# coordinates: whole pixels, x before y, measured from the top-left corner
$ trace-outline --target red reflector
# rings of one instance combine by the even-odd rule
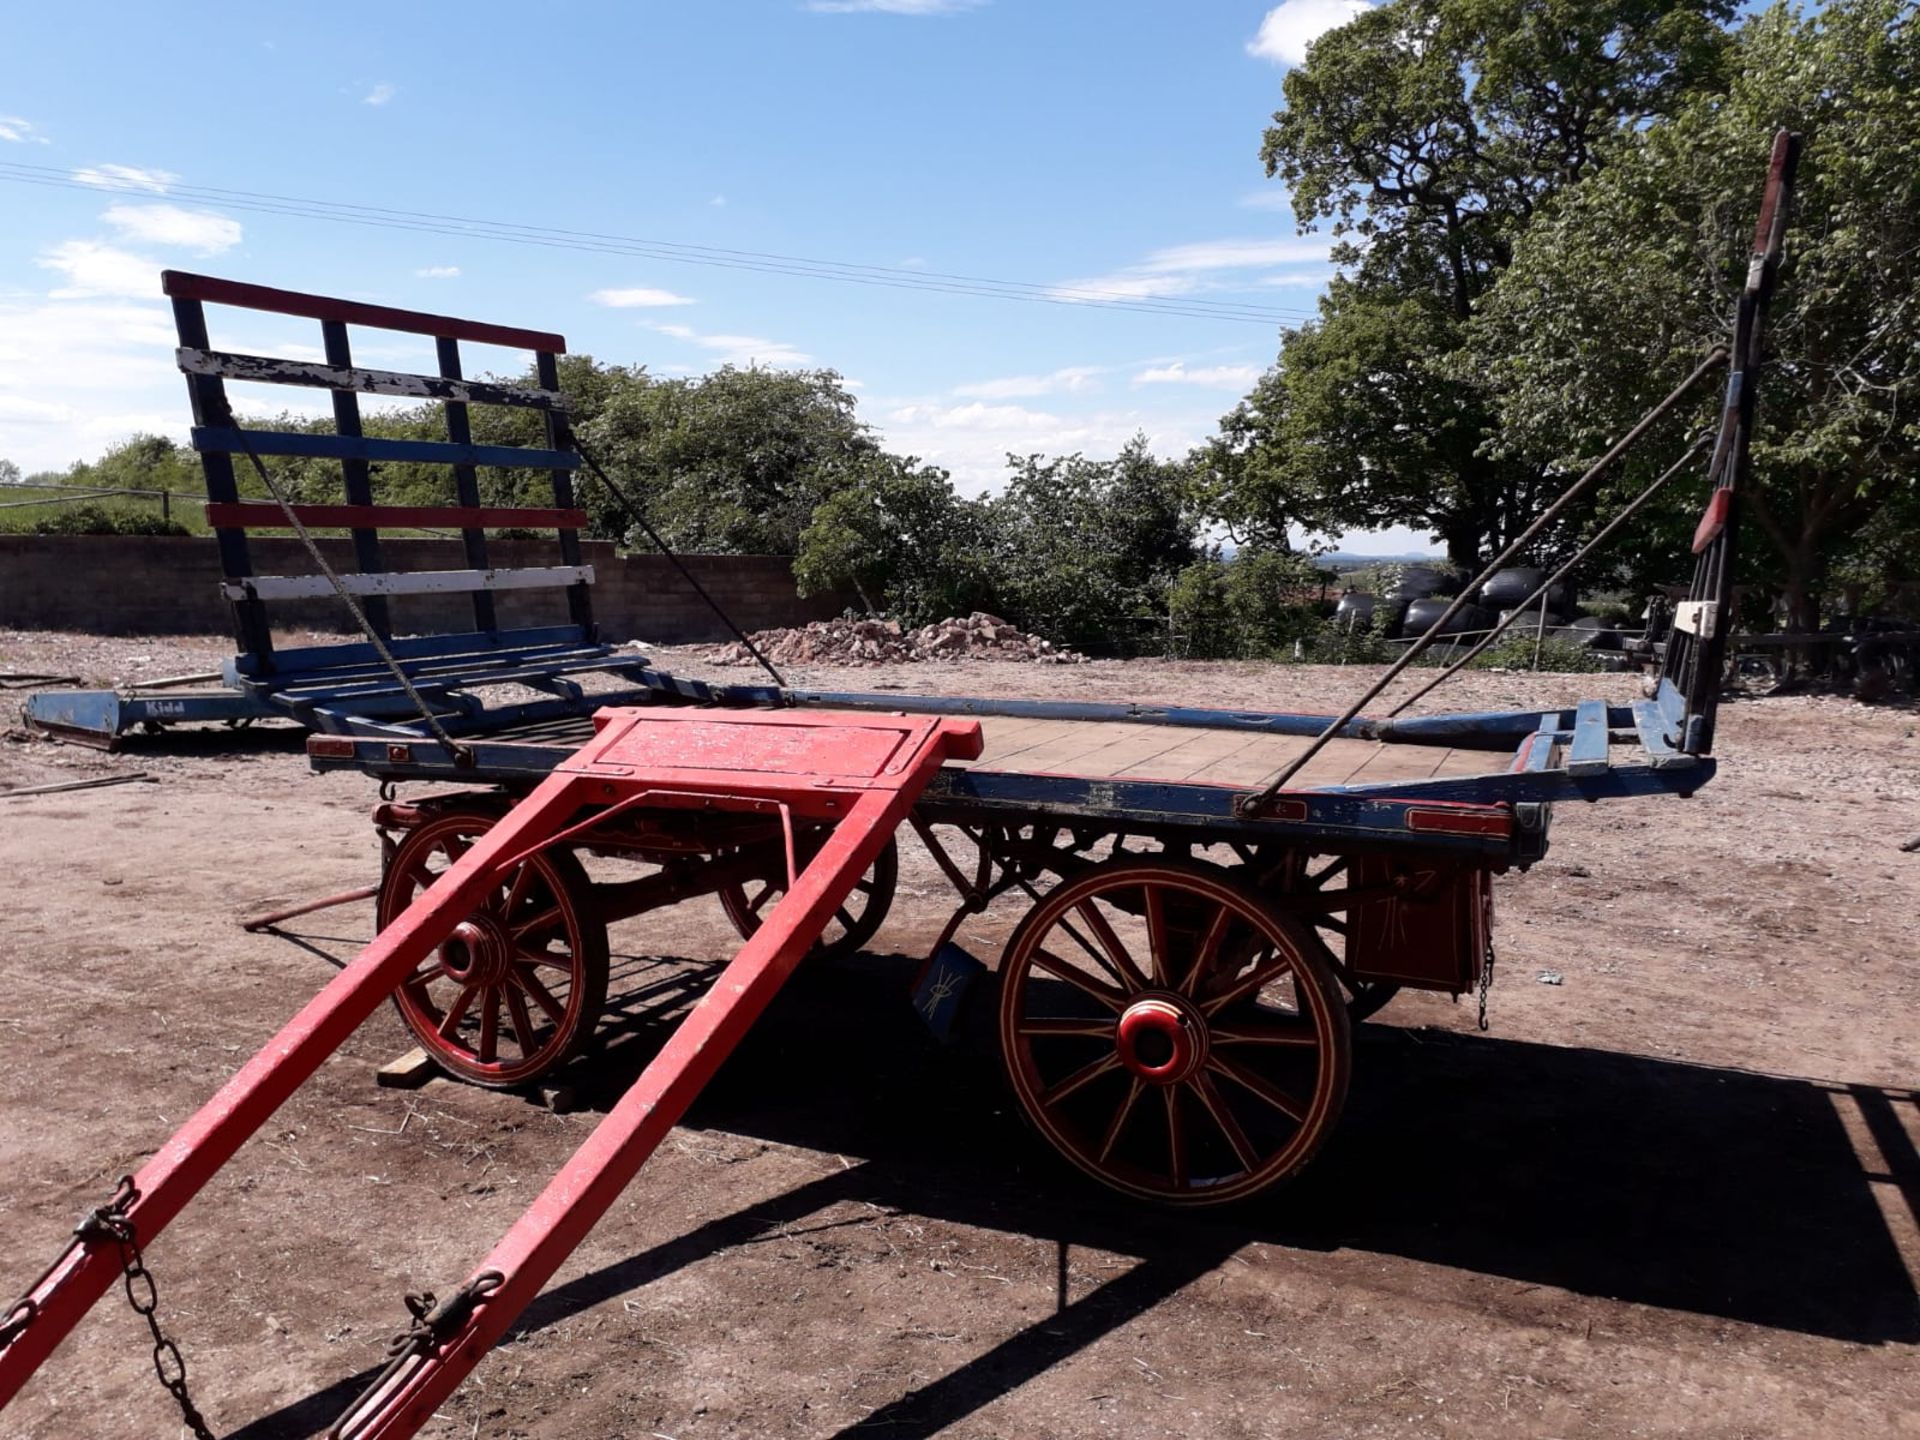
[[[356,754],[355,742],[349,737],[316,736],[309,737],[307,744],[307,753],[313,758],[329,758],[352,759]]]
[[[1511,817],[1503,811],[1472,807],[1453,808],[1427,807],[1412,807],[1405,812],[1406,828],[1420,832],[1506,836],[1511,830]]]
[[[412,759],[412,749],[410,745],[397,743],[393,743],[386,746],[387,760],[392,763],[409,763]]]
[[[1720,487],[1714,491],[1696,530],[1692,544],[1692,552],[1698,554],[1714,541],[1726,527],[1731,508],[1732,490]]]
[[[1309,809],[1307,802],[1295,799],[1278,799],[1271,803],[1267,818],[1288,821],[1302,821],[1308,817]]]

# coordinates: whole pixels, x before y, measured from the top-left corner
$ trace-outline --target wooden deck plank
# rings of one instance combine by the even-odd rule
[[[1235,730],[1176,727],[1141,723],[984,716],[985,749],[969,768],[1015,774],[1055,774],[1097,779],[1125,778],[1252,788],[1266,783],[1310,742],[1307,737]],[[1290,784],[1292,789],[1488,774],[1502,769],[1501,757],[1489,752],[1341,739],[1330,742]]]
[[[984,717],[981,721],[984,741],[982,755],[973,761],[963,762],[970,768],[992,768],[1049,738],[1061,722],[1043,719],[1029,719],[1014,717]]]
[[[1087,774],[1080,766],[1114,745],[1133,739],[1153,727],[1115,722],[1061,722],[1057,733],[1020,753],[1013,762],[1020,773]]]

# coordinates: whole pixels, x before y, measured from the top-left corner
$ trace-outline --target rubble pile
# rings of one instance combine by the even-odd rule
[[[882,665],[927,661],[990,660],[1060,664],[1084,663],[1087,657],[1076,652],[1063,650],[992,615],[976,611],[969,616],[945,619],[909,632],[895,621],[844,618],[754,633],[751,640],[773,664]],[[715,647],[708,658],[723,665],[751,665],[755,661],[745,645],[735,643]]]

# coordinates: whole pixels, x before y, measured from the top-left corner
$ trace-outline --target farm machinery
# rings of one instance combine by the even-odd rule
[[[0,1407],[8,1402],[116,1278],[141,1307],[142,1253],[238,1149],[380,1004],[391,999],[422,1048],[450,1074],[488,1087],[531,1085],[587,1052],[607,993],[609,924],[704,895],[717,896],[742,944],[654,1058],[494,1249],[443,1301],[418,1304],[384,1371],[328,1433],[343,1440],[412,1435],[500,1338],[627,1185],[789,977],[813,954],[860,949],[884,921],[898,872],[896,831],[911,827],[956,892],[953,913],[927,954],[914,999],[942,1025],[981,969],[955,941],[967,919],[1010,897],[1027,905],[996,965],[997,1036],[1018,1107],[1047,1143],[1093,1180],[1141,1200],[1176,1206],[1246,1201],[1306,1166],[1338,1120],[1353,1061],[1352,1028],[1406,987],[1481,997],[1492,973],[1492,877],[1542,857],[1555,802],[1689,795],[1711,779],[1740,493],[1755,416],[1763,315],[1780,259],[1798,142],[1778,136],[1734,332],[1662,406],[1726,364],[1729,372],[1690,588],[1655,686],[1631,704],[1379,718],[1360,713],[1419,653],[1417,643],[1341,716],[825,691],[684,680],[599,639],[572,484],[583,465],[619,493],[572,436],[557,376],[560,337],[171,272],[167,275],[240,653],[229,673],[237,702],[306,723],[312,766],[440,787],[375,811],[387,841],[376,937],[84,1222],[52,1264],[0,1317]],[[325,363],[236,354],[210,343],[208,305],[318,320]],[[223,387],[230,378],[327,390],[336,433],[278,433],[240,428]],[[359,568],[339,574],[311,547],[317,575],[253,575],[247,535],[266,529],[346,529]],[[267,607],[333,591],[353,610],[363,643],[276,651]],[[381,569],[380,528],[425,523],[461,532],[468,568],[399,574]],[[444,401],[447,441],[382,440],[362,434],[361,393]],[[375,504],[372,466],[401,460],[448,465],[458,503],[413,508]],[[435,376],[365,369],[352,362],[348,327],[431,336],[440,362]],[[273,481],[265,456],[338,460],[345,502],[297,505]],[[558,565],[514,572],[488,565],[487,531],[540,525],[557,533]],[[401,639],[395,621],[410,596],[471,595],[472,631]],[[462,340],[531,349],[536,384],[518,387],[462,377]],[[539,411],[545,446],[476,446],[467,410],[489,404]],[[551,508],[483,506],[477,472],[492,465],[548,471]],[[543,588],[564,597],[565,624],[503,630],[498,597]],[[155,1366],[193,1424],[179,1352],[155,1325]],[[1648,426],[1644,421],[1539,520],[1543,526]],[[594,878],[580,856],[632,861],[632,879]],[[253,466],[269,498],[240,498],[236,456]]]

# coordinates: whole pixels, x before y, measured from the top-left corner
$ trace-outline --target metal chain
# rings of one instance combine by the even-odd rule
[[[445,729],[338,574],[331,568],[291,502],[278,486],[251,443],[248,432],[230,415],[227,421],[271,498],[279,505],[287,521],[305,547],[312,562],[329,583],[379,657],[419,713],[429,732],[458,768],[471,768],[475,762],[472,750],[456,741]]]
[[[1496,955],[1493,941],[1490,934],[1487,941],[1483,968],[1478,993],[1478,1016],[1477,1023],[1479,1031],[1486,1032],[1490,1030],[1488,1018],[1488,994],[1493,983],[1496,960]]]
[[[183,1421],[197,1440],[217,1440],[189,1395],[185,1360],[177,1345],[162,1329],[156,1317],[159,1303],[155,1279],[145,1265],[134,1224],[126,1212],[139,1195],[131,1176],[123,1176],[108,1204],[86,1212],[73,1233],[85,1240],[109,1238],[118,1243],[122,1256],[124,1288],[130,1307],[145,1320],[153,1341],[152,1361],[157,1378],[178,1404]]]

